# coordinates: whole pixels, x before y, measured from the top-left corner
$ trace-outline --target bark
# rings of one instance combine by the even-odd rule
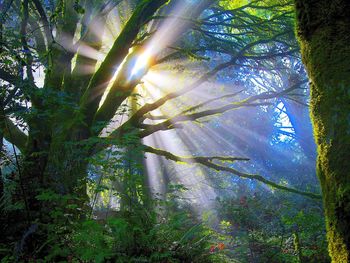
[[[296,0],[297,22],[297,31],[301,47],[302,57],[311,82],[311,114],[315,138],[318,150],[317,171],[322,189],[324,202],[329,253],[334,263],[350,262],[350,163],[349,159],[350,145],[350,121],[349,117],[350,107],[350,18],[349,14],[350,2],[346,0],[327,1],[323,0],[319,1],[313,0],[304,1]]]
[[[88,152],[88,147],[83,146],[79,141],[57,141],[51,145],[47,162],[44,173],[45,178],[44,183],[48,188],[51,188],[58,193],[64,195],[68,194],[78,196],[76,197],[86,199],[86,191],[87,169],[89,155]]]

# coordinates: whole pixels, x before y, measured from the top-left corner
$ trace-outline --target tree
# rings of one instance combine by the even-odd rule
[[[294,53],[297,49],[286,42],[292,34],[291,28],[283,23],[284,18],[290,18],[291,11],[286,8],[291,4],[286,3],[269,6],[257,1],[238,7],[224,7],[219,4],[213,5],[215,1],[204,1],[189,3],[190,7],[178,16],[171,17],[172,6],[181,1],[154,0],[133,1],[134,7],[130,16],[126,18],[121,30],[102,61],[87,55],[85,50],[92,50],[97,53],[104,49],[102,32],[95,33],[96,28],[106,24],[106,16],[120,5],[122,1],[111,1],[106,4],[82,2],[70,0],[53,2],[23,0],[25,1],[5,1],[1,18],[3,50],[1,67],[2,91],[6,100],[2,103],[0,125],[3,136],[20,150],[22,162],[17,168],[17,175],[26,212],[27,229],[38,218],[47,220],[45,212],[50,209],[37,199],[42,189],[50,189],[59,196],[76,196],[81,207],[89,201],[86,195],[87,170],[90,157],[114,144],[126,147],[125,141],[131,136],[136,137],[138,142],[143,138],[159,131],[179,128],[182,123],[194,121],[239,108],[265,105],[267,100],[278,97],[288,97],[288,92],[295,90],[293,86],[278,92],[265,92],[257,95],[245,97],[217,108],[202,109],[212,102],[221,100],[222,96],[189,107],[172,116],[155,116],[151,113],[171,100],[179,97],[198,87],[221,71],[255,59],[261,61]],[[183,89],[174,91],[152,102],[139,106],[124,123],[103,135],[105,129],[123,108],[123,101],[134,96],[133,91],[150,68],[160,63],[184,56],[205,60],[212,52],[220,54],[227,59],[209,66],[208,71]],[[163,149],[157,149],[143,144],[142,151],[156,154],[171,160],[189,163],[198,163],[219,171],[223,171],[245,178],[254,179],[271,186],[318,199],[319,195],[280,185],[259,175],[246,173],[224,165],[224,162],[246,161],[247,158],[228,156],[204,156],[188,157],[178,156]],[[177,22],[175,39],[165,42],[158,33],[169,18]],[[37,87],[36,71],[43,68],[45,76],[43,87]],[[279,13],[274,17],[264,19],[264,11],[278,9]],[[138,71],[133,71],[140,57],[148,61]],[[249,34],[249,27],[257,32],[256,36]],[[165,47],[174,43],[178,45],[164,51]],[[236,94],[227,94],[224,98],[234,98]],[[244,15],[245,19],[236,18],[235,14]],[[245,9],[257,9],[249,14]],[[147,120],[159,120],[150,124]],[[82,74],[87,67],[91,70]],[[193,45],[187,46],[191,40]],[[83,216],[77,212],[78,218]],[[276,29],[277,24],[282,30]]]
[[[297,31],[301,47],[302,56],[311,82],[311,114],[315,138],[318,150],[317,170],[322,189],[325,211],[329,252],[333,262],[350,262],[350,256],[350,171],[349,153],[350,147],[350,123],[349,119],[350,105],[350,97],[349,93],[350,77],[349,73],[350,67],[349,59],[350,55],[350,22],[349,13],[350,3],[346,1],[295,1],[297,24]]]

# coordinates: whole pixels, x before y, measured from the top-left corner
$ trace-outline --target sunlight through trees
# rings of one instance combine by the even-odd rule
[[[347,37],[341,38],[339,56],[332,64],[339,79],[323,72],[328,57],[315,58],[313,49],[320,49],[319,43],[313,39],[317,27],[305,17],[323,21],[315,3],[304,4],[296,0],[297,30],[306,71],[303,66],[295,31],[295,7],[292,0],[250,1],[209,0],[201,1],[163,0],[114,0],[106,1],[62,0],[5,0],[1,2],[0,103],[0,140],[1,158],[0,191],[1,223],[5,228],[0,254],[8,262],[142,262],[328,262],[323,222],[322,191],[324,202],[330,252],[333,262],[345,262],[348,254],[347,230],[347,182],[348,100],[345,77],[348,48],[341,45]],[[317,172],[322,185],[317,181],[315,168],[316,144],[318,148]],[[320,38],[331,50],[328,37],[320,33]],[[322,87],[340,86],[339,94]],[[324,102],[324,93],[335,99],[334,103]],[[345,28],[348,20],[344,18],[338,24]],[[335,17],[340,12],[336,7],[330,14]],[[311,96],[309,96],[309,81],[306,70],[311,80]],[[308,111],[311,103],[312,128]],[[330,25],[327,32],[335,32]]]

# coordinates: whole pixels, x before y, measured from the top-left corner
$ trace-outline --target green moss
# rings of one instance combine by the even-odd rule
[[[350,20],[344,13],[349,7],[348,1],[310,1],[296,1],[298,26],[297,30],[301,47],[302,55],[311,83],[311,91],[310,112],[314,129],[314,134],[318,149],[317,171],[321,184],[323,194],[326,217],[327,233],[330,254],[333,262],[341,263],[350,261],[350,162],[348,157],[350,150],[350,55]]]

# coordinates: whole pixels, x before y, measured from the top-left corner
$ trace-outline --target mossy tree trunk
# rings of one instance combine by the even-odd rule
[[[36,135],[39,134],[33,131],[29,133],[27,146],[23,154],[24,156],[21,168],[20,180],[23,187],[23,193],[24,197],[28,203],[28,207],[32,220],[38,217],[46,216],[48,211],[44,208],[47,206],[46,201],[42,202],[36,197],[42,193],[49,190],[63,196],[71,196],[77,200],[81,206],[87,203],[88,200],[86,190],[87,169],[89,154],[89,146],[84,145],[84,138],[73,137],[66,130],[65,136],[52,133],[52,137],[47,134],[44,137]],[[81,217],[78,213],[83,213],[83,210],[77,210],[77,217]],[[60,130],[63,130],[64,122],[60,127],[55,127]]]
[[[349,13],[350,7],[350,1],[346,0],[327,1],[323,0],[296,0],[297,22],[297,31],[301,47],[302,57],[311,82],[311,114],[315,138],[318,149],[317,170],[322,189],[324,202],[329,250],[332,262],[341,263],[350,261],[350,152],[350,17]]]

